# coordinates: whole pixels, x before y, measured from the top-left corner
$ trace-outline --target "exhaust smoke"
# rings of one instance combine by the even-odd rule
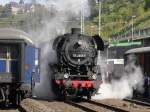
[[[135,55],[129,55],[127,62],[127,64],[125,65],[123,73],[121,75],[119,74],[118,76],[122,76],[118,79],[114,79],[112,75],[110,78],[111,73],[110,75],[109,72],[108,63],[104,62],[103,56],[100,57],[98,61],[100,62],[100,66],[103,82],[103,83],[100,87],[98,91],[98,95],[93,96],[93,99],[110,99],[108,98],[122,99],[128,97],[132,97],[133,95],[133,90],[136,90],[140,92],[143,92],[143,87],[144,79],[142,71],[140,67],[137,63],[135,57]],[[108,80],[109,78],[109,82]]]
[[[41,24],[38,28],[34,29],[34,30],[30,28],[30,25],[28,25],[26,29],[34,38],[31,39],[36,43],[37,46],[41,48],[41,61],[40,59],[41,65],[41,74],[40,78],[41,78],[40,84],[36,84],[36,86],[33,95],[39,98],[50,99],[52,99],[56,97],[52,91],[51,82],[51,76],[52,76],[49,64],[52,63],[52,64],[57,62],[56,57],[56,55],[55,50],[54,52],[52,48],[53,40],[59,35],[64,34],[66,29],[69,25],[70,24],[65,21],[69,20],[73,20],[80,17],[81,6],[84,6],[86,10],[85,11],[85,16],[89,16],[90,14],[88,0],[65,0],[46,0],[44,3],[44,5],[45,9],[49,12],[42,12],[42,10],[38,10],[40,11],[34,14],[40,14],[40,17],[34,19],[36,22],[36,20],[41,21],[37,24]]]

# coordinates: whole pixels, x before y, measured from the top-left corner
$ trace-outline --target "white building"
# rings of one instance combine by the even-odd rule
[[[6,9],[5,13],[8,15],[16,15],[20,13],[28,13],[36,11],[35,10],[35,4],[28,4],[30,3],[26,4],[22,1],[24,0],[20,0],[20,2],[19,3],[13,2],[8,3],[10,4],[6,4]]]

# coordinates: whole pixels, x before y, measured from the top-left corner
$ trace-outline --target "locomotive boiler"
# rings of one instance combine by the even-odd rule
[[[56,52],[57,56],[57,63],[52,65],[51,66],[51,67],[53,71],[52,78],[52,82],[55,93],[60,97],[65,97],[69,96],[74,97],[80,97],[87,96],[88,99],[91,99],[91,96],[95,93],[96,93],[99,87],[102,82],[101,78],[101,74],[99,72],[97,62],[98,55],[98,51],[103,51],[104,49],[104,43],[102,39],[97,35],[93,36],[88,36],[81,34],[80,33],[80,29],[76,28],[72,28],[72,32],[70,33],[59,36],[54,40],[53,44],[53,48]]]

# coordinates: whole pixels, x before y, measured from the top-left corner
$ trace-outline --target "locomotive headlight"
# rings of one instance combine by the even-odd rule
[[[65,79],[69,78],[69,74],[65,73],[64,76]]]
[[[95,73],[93,76],[92,74],[92,79],[96,80],[97,79],[97,75]]]

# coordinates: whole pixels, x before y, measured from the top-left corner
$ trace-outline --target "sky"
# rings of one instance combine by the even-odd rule
[[[4,4],[8,3],[12,1],[17,2],[21,1],[19,0],[0,0],[0,4],[2,5],[6,5]],[[39,2],[41,2],[39,3],[46,1],[44,0],[35,0]],[[32,0],[23,0],[26,2],[30,2]]]

